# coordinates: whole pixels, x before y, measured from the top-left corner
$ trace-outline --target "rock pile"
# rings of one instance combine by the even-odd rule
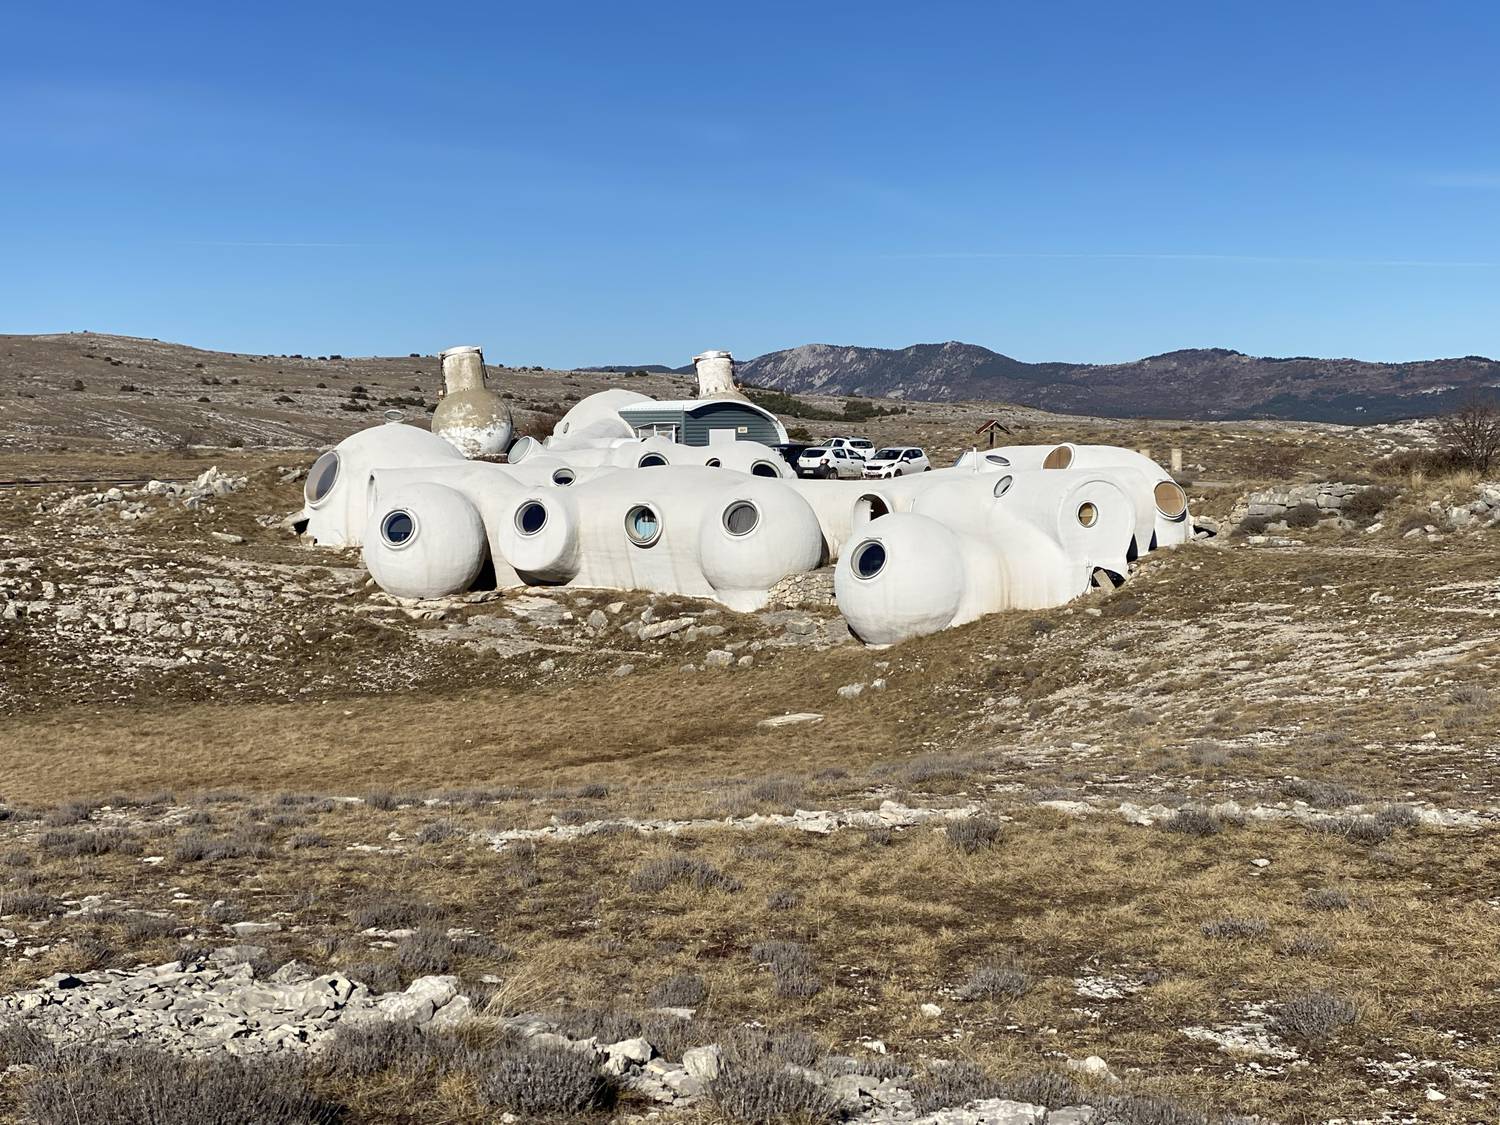
[[[215,466],[209,468],[190,483],[168,482],[153,479],[141,488],[128,490],[117,487],[98,492],[80,494],[69,497],[50,510],[57,514],[69,514],[93,510],[116,510],[120,518],[128,520],[139,518],[149,510],[147,500],[151,498],[165,498],[190,510],[197,510],[214,499],[241,490],[248,484],[249,477],[224,473]]]
[[[468,1015],[471,1001],[458,994],[458,979],[447,975],[418,978],[405,991],[373,995],[366,986],[337,973],[316,975],[292,961],[260,981],[244,958],[264,955],[262,948],[242,946],[217,950],[201,960],[148,967],[54,974],[30,989],[0,998],[0,1023],[19,1022],[59,1045],[125,1044],[152,1047],[183,1056],[223,1050],[242,1057],[285,1050],[314,1048],[329,1041],[337,1027],[379,1020],[432,1027],[451,1027]]]

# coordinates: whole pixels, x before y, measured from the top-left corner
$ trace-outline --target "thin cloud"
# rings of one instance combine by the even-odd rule
[[[183,245],[218,247],[287,248],[348,248],[361,247],[367,244],[354,242],[271,241],[235,240],[187,240]]]
[[[1488,261],[1401,259],[1378,259],[1187,253],[1133,252],[1084,252],[1078,253],[954,251],[900,253],[880,255],[886,259],[910,260],[1123,260],[1317,265],[1373,267],[1458,268],[1498,268],[1500,263]]]

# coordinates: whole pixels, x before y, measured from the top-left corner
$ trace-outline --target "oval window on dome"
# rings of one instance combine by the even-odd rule
[[[1154,487],[1154,498],[1157,509],[1165,517],[1172,520],[1179,520],[1185,516],[1187,508],[1187,499],[1184,490],[1173,481],[1161,481]]]
[[[628,511],[625,521],[625,527],[628,538],[637,545],[644,547],[651,546],[659,539],[661,532],[661,521],[654,509],[648,505],[636,505]]]
[[[638,462],[638,467],[659,467],[667,465],[667,460],[662,454],[653,452],[643,455]]]
[[[997,498],[1002,497],[1008,493],[1014,483],[1014,479],[1012,475],[1006,474],[999,479],[996,483],[993,490],[993,495]]]
[[[554,471],[551,478],[554,484],[560,486],[569,486],[575,482],[576,476],[571,469],[561,468]]]
[[[309,471],[304,490],[305,498],[309,506],[316,507],[326,499],[337,481],[340,468],[340,455],[335,451],[330,450],[318,457]]]
[[[751,471],[752,475],[767,477],[779,477],[780,475],[774,465],[766,461],[762,460],[755,462],[752,466]]]
[[[1096,524],[1099,513],[1096,505],[1091,502],[1084,502],[1077,510],[1076,517],[1080,525],[1086,528],[1090,528]]]

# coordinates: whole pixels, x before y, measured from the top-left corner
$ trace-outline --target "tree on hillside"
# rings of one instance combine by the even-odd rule
[[[1438,419],[1438,436],[1459,464],[1486,474],[1500,459],[1500,408],[1494,401],[1476,396],[1469,399],[1452,413]]]

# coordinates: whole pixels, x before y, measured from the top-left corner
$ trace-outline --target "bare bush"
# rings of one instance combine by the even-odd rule
[[[758,943],[752,947],[751,956],[756,962],[769,965],[773,975],[775,996],[787,999],[807,999],[819,993],[823,986],[811,956],[803,946],[796,942],[775,940]]]
[[[1444,448],[1461,466],[1487,474],[1500,458],[1500,407],[1492,400],[1479,398],[1476,394],[1437,422],[1437,435]]]

